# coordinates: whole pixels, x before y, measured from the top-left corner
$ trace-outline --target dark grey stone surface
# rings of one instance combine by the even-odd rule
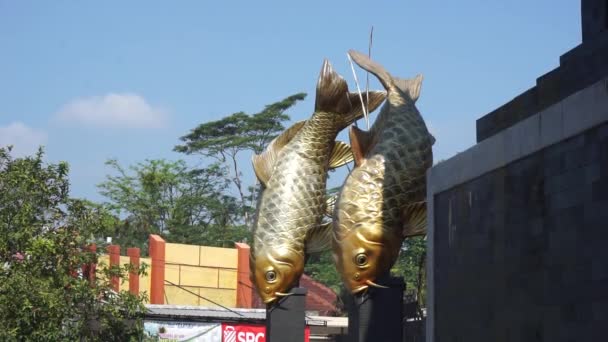
[[[266,314],[266,341],[273,342],[279,342],[290,341],[297,342],[304,341],[305,337],[305,328],[306,324],[305,315],[305,305],[307,290],[306,288],[291,288],[291,295],[279,299],[278,302],[268,308]]]
[[[595,39],[604,32],[608,31],[608,1],[604,0],[582,0],[581,3],[582,29],[582,37],[583,41],[591,41]]]
[[[426,337],[425,333],[426,325],[425,327],[426,319],[421,319],[423,320],[409,321],[403,323],[403,342],[426,342]]]
[[[608,341],[608,227],[608,122],[476,178],[435,195],[433,206],[434,235],[433,240],[434,341]]]
[[[349,322],[348,327],[348,341],[353,342],[394,341],[402,341],[404,329],[403,326],[403,293],[405,289],[405,284],[402,277],[391,277],[386,275],[377,279],[377,283],[387,287],[386,289],[382,288],[372,288],[360,295],[352,296],[347,305]]]

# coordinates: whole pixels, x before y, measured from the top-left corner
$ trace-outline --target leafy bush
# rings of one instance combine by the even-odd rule
[[[89,251],[88,246],[107,231],[116,219],[101,207],[90,202],[69,198],[68,164],[64,163],[48,164],[44,162],[42,149],[32,157],[12,158],[10,148],[0,148],[0,244],[0,340],[70,341],[84,340],[123,341],[142,339],[143,333],[143,296],[136,296],[124,291],[116,293],[111,290],[109,280],[111,276],[128,273],[128,268],[104,268],[97,277],[89,277],[85,266],[96,262],[97,256]]]

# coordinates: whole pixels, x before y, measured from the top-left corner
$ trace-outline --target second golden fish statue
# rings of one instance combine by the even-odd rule
[[[415,105],[420,93],[422,76],[410,80],[393,78],[383,67],[362,54],[351,50],[349,54],[360,67],[376,76],[387,91],[387,100],[370,130],[366,132],[352,126],[349,133],[356,166],[346,179],[338,197],[334,214],[334,227],[333,250],[337,268],[347,288],[353,293],[362,292],[371,286],[382,287],[376,283],[378,277],[388,272],[396,260],[405,237],[424,234],[426,230],[426,172],[433,162],[432,147],[435,140],[428,131],[424,121]]]
[[[303,272],[306,254],[331,248],[331,224],[321,224],[326,210],[326,183],[328,170],[352,161],[352,155],[348,144],[334,142],[337,134],[357,119],[362,117],[363,111],[357,94],[349,93],[346,81],[334,71],[328,61],[324,61],[316,89],[315,111],[310,119],[296,123],[272,141],[262,154],[253,157],[254,171],[262,186],[253,227],[253,243],[250,261],[251,277],[263,301],[268,304],[283,296],[298,283]],[[377,108],[385,98],[385,92],[370,92],[369,108]]]

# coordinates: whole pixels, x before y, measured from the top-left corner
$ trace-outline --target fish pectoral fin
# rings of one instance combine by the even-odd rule
[[[408,237],[426,234],[427,226],[427,212],[426,201],[422,201],[407,205],[403,213],[404,217],[404,223],[402,232],[404,237]]]
[[[273,139],[262,153],[253,156],[252,161],[255,174],[259,181],[265,186],[272,174],[276,161],[278,155],[282,148],[289,143],[300,130],[307,121],[299,121],[287,129],[274,139]]]
[[[329,221],[321,224],[317,227],[311,230],[307,233],[306,242],[306,254],[311,254],[318,253],[322,252],[331,248],[332,238],[332,230],[333,222]]]
[[[407,94],[408,94],[412,101],[416,102],[420,95],[421,86],[423,78],[423,76],[419,74],[415,78],[411,79],[405,79],[395,78],[394,81],[395,85],[401,90]]]
[[[261,154],[252,156],[252,160],[254,172],[257,178],[264,187],[270,178],[271,172],[274,165],[274,159],[266,153]]]
[[[333,216],[333,211],[334,213],[336,203],[338,196],[338,194],[333,194],[335,195],[331,195],[327,196],[326,200],[325,215],[330,218]]]
[[[338,141],[334,144],[334,146],[330,156],[329,163],[329,168],[334,169],[344,165],[352,161],[353,161],[353,154],[350,146],[344,142]]]
[[[366,154],[369,150],[371,148],[373,137],[371,133],[367,131],[364,131],[352,125],[349,131],[349,136],[351,144],[351,148],[353,156],[354,156],[355,166],[360,166]]]

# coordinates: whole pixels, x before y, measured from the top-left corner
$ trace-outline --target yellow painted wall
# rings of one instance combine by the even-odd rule
[[[236,307],[237,268],[238,260],[237,250],[232,248],[223,248],[181,244],[165,243],[165,279],[177,285],[176,286],[165,284],[166,304],[184,305],[217,306],[210,301],[229,307]]]
[[[140,257],[140,265],[146,264],[147,266],[146,271],[146,275],[144,276],[145,275],[140,276],[140,293],[142,292],[146,292],[147,296],[149,297],[150,292],[151,280],[150,276],[151,270],[151,258],[146,258]]]
[[[147,264],[146,275],[141,275],[139,283],[140,289],[140,294],[145,293],[148,298],[150,291],[150,282],[151,260],[150,258],[140,257],[140,265]],[[98,267],[102,268],[109,266],[109,256],[106,254],[101,254],[98,258]],[[129,281],[128,277],[120,280],[119,290],[123,291],[129,291]],[[130,258],[127,256],[120,256],[120,265],[123,266],[129,263]],[[102,277],[102,273],[98,269],[97,276]],[[149,303],[149,298],[144,302]]]
[[[176,285],[165,284],[165,304],[178,305],[190,305],[212,307],[217,306],[213,302],[229,307],[236,307],[237,272],[238,256],[237,249],[212,247],[193,245],[166,243],[165,248],[165,280]],[[150,282],[151,262],[150,258],[140,258],[140,263],[148,264],[147,272],[148,276],[140,276],[140,292],[146,292],[149,296],[150,288]],[[109,265],[109,259],[107,255],[100,255],[99,264]],[[128,291],[129,287],[127,278],[120,284],[120,290]],[[129,256],[121,256],[120,265],[129,264]]]

